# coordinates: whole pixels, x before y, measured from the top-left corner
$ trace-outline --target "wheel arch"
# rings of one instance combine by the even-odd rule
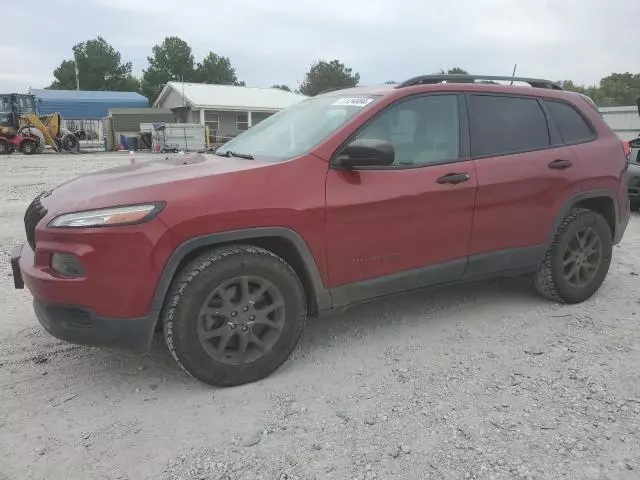
[[[574,194],[566,201],[560,210],[546,244],[551,244],[563,220],[572,208],[585,208],[601,214],[609,224],[614,242],[615,244],[619,234],[619,224],[620,220],[619,213],[619,209],[616,195],[614,191],[607,189],[599,189]]]
[[[159,280],[152,301],[150,311],[157,318],[164,305],[167,293],[174,278],[187,263],[197,256],[210,249],[227,245],[238,244],[251,245],[268,250],[281,258],[291,266],[299,277],[303,285],[307,302],[308,315],[314,315],[323,310],[331,308],[331,299],[329,290],[324,285],[314,258],[304,239],[296,232],[290,229],[281,227],[260,227],[205,235],[187,240],[176,248],[166,263]]]

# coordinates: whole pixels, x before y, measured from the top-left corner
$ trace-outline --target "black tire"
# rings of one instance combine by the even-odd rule
[[[27,126],[20,129],[19,133],[25,136],[32,136],[37,138],[37,148],[36,153],[40,154],[44,152],[46,145],[46,141],[44,136],[42,132],[36,128]]]
[[[537,271],[535,278],[535,285],[540,294],[551,300],[563,303],[580,303],[591,297],[601,286],[608,272],[612,255],[612,233],[607,221],[599,214],[590,210],[578,208],[569,211],[557,231],[554,239]],[[584,284],[573,284],[566,278],[576,264],[562,265],[568,261],[572,261],[566,255],[570,250],[572,243],[580,232],[588,232],[592,237],[597,236],[599,242],[600,260],[595,267],[589,269],[589,280],[583,279]],[[582,274],[582,267],[578,266],[576,280]]]
[[[11,153],[11,151],[8,142],[7,142],[4,140],[0,140],[0,155],[7,155]]]
[[[61,142],[60,140],[62,149],[71,152],[78,152],[79,148],[79,141],[77,137],[72,133],[67,133],[62,137]]]
[[[632,200],[634,201],[630,201],[630,210],[632,211],[636,211],[640,210],[640,200]]]
[[[163,331],[168,348],[176,361],[188,374],[209,385],[223,387],[249,383],[266,377],[282,365],[290,355],[298,342],[303,330],[306,316],[305,296],[299,279],[292,268],[281,258],[264,249],[251,246],[230,246],[210,251],[194,260],[181,271],[172,284],[162,314]],[[211,295],[235,279],[248,277],[263,280],[278,292],[282,307],[278,307],[281,322],[269,349],[255,347],[251,350],[261,356],[246,363],[230,364],[226,358],[213,358],[211,349],[220,352],[221,338],[218,345],[207,345],[200,337],[203,322],[208,321],[208,315],[201,312],[201,308],[209,308]],[[222,352],[226,352],[227,345],[232,343],[229,337],[236,338],[239,353],[242,333],[232,324],[228,316],[209,331],[229,328]],[[248,348],[245,342],[243,359]],[[258,327],[251,325],[251,332]],[[243,326],[243,332],[248,328]],[[226,301],[233,301],[226,297]]]
[[[20,150],[23,154],[27,155],[31,155],[36,153],[37,152],[37,148],[38,146],[36,141],[32,140],[23,140],[20,145]]]

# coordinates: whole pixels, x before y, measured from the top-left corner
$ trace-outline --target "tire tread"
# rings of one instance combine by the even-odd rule
[[[216,264],[231,257],[243,257],[249,255],[262,257],[277,261],[282,268],[295,280],[304,312],[306,312],[305,298],[302,285],[299,278],[291,266],[278,256],[263,248],[247,245],[235,245],[215,248],[197,257],[187,264],[175,280],[167,296],[162,316],[162,324],[165,341],[171,355],[181,368],[190,376],[198,379],[183,363],[182,358],[190,358],[189,349],[183,349],[178,353],[174,337],[176,320],[175,314],[187,288],[204,272]],[[207,383],[223,386],[228,386],[245,383],[242,379],[228,379],[223,373],[216,378],[212,378]],[[264,377],[276,370],[281,364],[269,365],[262,369],[258,377]],[[294,349],[302,333],[301,328],[295,340],[286,353],[285,358],[288,358]]]
[[[558,286],[553,276],[553,263],[554,255],[559,244],[562,240],[563,233],[575,222],[579,220],[586,215],[600,215],[595,212],[585,208],[572,208],[567,214],[559,226],[556,232],[553,240],[546,252],[544,257],[535,274],[535,287],[540,294],[549,300],[560,303],[567,303],[567,299],[560,293]]]

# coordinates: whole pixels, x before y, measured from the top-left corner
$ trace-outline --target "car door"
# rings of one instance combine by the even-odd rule
[[[477,198],[469,251],[469,263],[465,277],[480,276],[506,270],[524,269],[537,265],[545,251],[549,236],[562,205],[573,193],[579,190],[580,168],[571,148],[564,145],[554,123],[548,120],[543,102],[535,97],[489,94],[468,94],[467,99],[469,119],[471,154],[475,164],[478,184]]]
[[[326,188],[327,261],[329,280],[334,292],[334,304],[339,305],[363,299],[433,284],[453,281],[461,278],[466,262],[476,188],[476,178],[473,162],[468,159],[468,133],[462,97],[456,94],[435,94],[410,97],[389,106],[362,126],[345,144],[356,139],[376,139],[390,142],[396,151],[393,165],[385,167],[366,167],[348,170],[331,168],[328,173]]]

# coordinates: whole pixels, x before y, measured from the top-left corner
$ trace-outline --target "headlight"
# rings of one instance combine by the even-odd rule
[[[96,210],[91,210],[65,214],[58,216],[49,223],[49,227],[86,228],[90,227],[111,226],[128,225],[142,223],[154,218],[164,207],[163,203],[134,205],[115,207]]]

